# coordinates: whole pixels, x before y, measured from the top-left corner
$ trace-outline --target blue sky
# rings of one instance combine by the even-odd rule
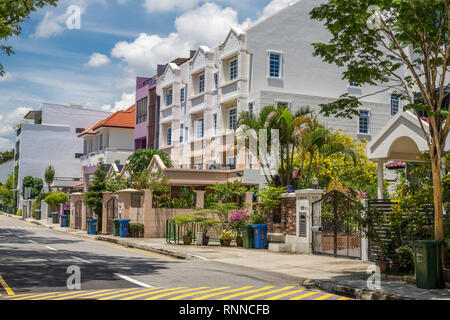
[[[222,41],[231,26],[244,28],[277,11],[294,0],[86,0],[60,0],[57,8],[47,7],[32,14],[29,20],[23,24],[23,31],[21,35],[8,40],[6,44],[13,45],[16,54],[10,57],[0,56],[1,62],[8,72],[0,80],[0,152],[13,147],[15,138],[13,126],[21,121],[25,113],[36,108],[43,102],[82,104],[86,107],[113,111],[128,107],[134,103],[135,76],[152,76],[157,64],[164,64],[177,56],[188,56],[190,49],[195,49],[200,45],[214,46]],[[77,30],[69,30],[65,24],[69,16],[66,11],[73,4],[81,9],[81,28]]]

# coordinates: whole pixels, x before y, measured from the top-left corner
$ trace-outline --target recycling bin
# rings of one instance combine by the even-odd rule
[[[445,287],[445,283],[440,270],[442,268],[441,253],[443,241],[425,240],[418,240],[420,241],[415,241],[411,244],[414,249],[414,258],[416,278],[416,284],[418,288],[427,289],[434,289],[439,288],[441,289]]]
[[[253,230],[252,225],[244,225],[243,230],[243,247],[246,248],[254,248],[254,241]]]
[[[253,224],[254,236],[254,245],[255,249],[264,249],[267,243],[267,225],[265,224],[255,224],[254,226]]]
[[[128,236],[129,228],[129,224],[131,220],[127,219],[121,219],[119,220],[120,224],[120,237],[125,238]]]
[[[89,219],[87,220],[88,224],[88,234],[95,235],[97,232],[97,219]]]
[[[41,220],[41,210],[35,210],[34,215],[35,219],[37,220]]]
[[[113,235],[116,236],[120,236],[120,224],[119,219],[113,219]]]
[[[63,228],[67,227],[68,217],[69,216],[64,214],[62,215],[61,216],[61,227],[65,227]]]
[[[58,224],[59,220],[59,213],[57,212],[52,212],[52,223],[54,224]]]

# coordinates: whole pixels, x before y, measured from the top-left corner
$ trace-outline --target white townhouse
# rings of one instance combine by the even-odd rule
[[[72,105],[68,106],[48,103],[43,103],[38,110],[29,112],[24,118],[31,123],[23,124],[17,131],[15,154],[15,165],[18,165],[18,193],[21,194],[23,178],[29,176],[42,179],[46,188],[44,176],[45,170],[51,164],[55,169],[55,177],[52,187],[67,190],[81,183],[82,177],[80,170],[80,159],[83,154],[83,141],[76,136],[93,123],[110,115],[109,112],[87,109],[83,107]],[[18,202],[22,199],[22,195],[18,195]]]
[[[157,93],[161,97],[160,120],[160,147],[171,155],[176,167],[182,167],[198,169],[248,168],[259,169],[251,154],[242,150],[235,151],[233,139],[239,114],[244,110],[256,114],[266,105],[286,105],[294,111],[307,106],[319,114],[321,104],[331,102],[344,93],[361,97],[380,90],[380,88],[364,86],[342,80],[342,69],[322,61],[320,57],[313,56],[313,42],[327,42],[330,36],[321,22],[310,19],[309,12],[323,1],[302,0],[281,10],[244,31],[232,27],[223,43],[214,48],[200,47],[187,63],[179,65],[169,64],[164,73],[157,81]],[[361,99],[360,116],[353,119],[341,119],[318,117],[321,123],[335,130],[342,129],[344,133],[353,137],[370,141],[401,108],[401,101],[393,95],[393,90]]]

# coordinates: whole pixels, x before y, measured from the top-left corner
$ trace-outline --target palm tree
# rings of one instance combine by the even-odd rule
[[[45,176],[45,180],[48,186],[48,191],[51,191],[51,184],[53,183],[55,175],[55,171],[54,167],[50,165],[50,166],[46,168],[44,178]]]
[[[280,155],[280,167],[277,175],[265,172],[264,166],[262,167],[266,176],[268,182],[273,184],[285,186],[292,184],[292,175],[294,159],[294,150],[299,138],[311,123],[311,110],[308,108],[303,108],[294,114],[285,106],[280,105],[277,107],[271,106],[267,106],[263,108],[257,117],[247,112],[240,113],[238,124],[242,128],[244,133],[251,139],[256,138],[248,134],[250,130],[254,131],[257,135],[261,129],[267,129],[268,133],[268,152],[263,151],[261,156],[259,149],[259,143],[255,143],[257,150],[251,150],[257,157],[259,161],[267,163],[267,159],[261,159],[261,157],[267,157],[267,153],[271,152],[271,130],[278,130],[279,135]]]

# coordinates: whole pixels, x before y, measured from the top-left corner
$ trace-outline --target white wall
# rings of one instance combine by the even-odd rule
[[[0,183],[5,184],[10,174],[13,173],[14,169],[14,160],[12,160],[5,163],[1,164],[0,165]]]
[[[45,185],[44,174],[45,170],[49,165],[53,165],[55,169],[55,177],[74,178],[82,178],[80,159],[75,158],[76,153],[83,154],[83,139],[77,138],[76,128],[87,128],[98,120],[103,119],[111,114],[107,112],[55,105],[44,104],[42,108],[43,118],[42,125],[28,124],[22,125],[21,135],[16,138],[20,143],[19,156],[19,189],[22,189],[22,184],[24,176],[31,176],[41,178]],[[66,125],[57,124],[58,120]]]

